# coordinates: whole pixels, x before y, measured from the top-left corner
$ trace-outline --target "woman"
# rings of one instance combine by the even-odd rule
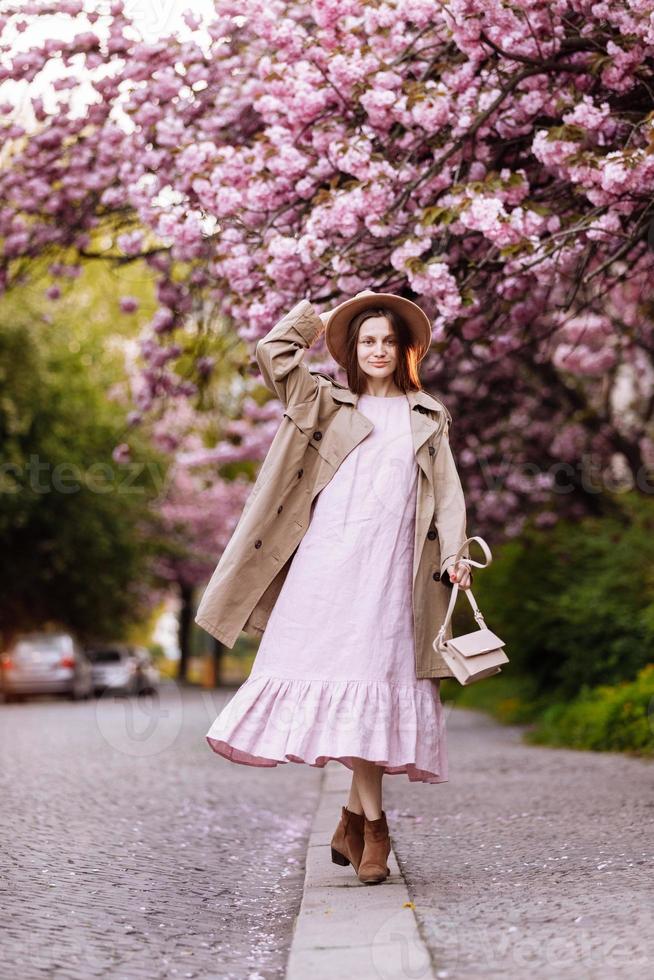
[[[396,295],[367,290],[319,317],[308,300],[302,301],[257,344],[256,357],[265,382],[285,406],[284,417],[235,530],[199,606],[195,622],[231,647],[241,629],[263,636],[249,677],[215,720],[206,737],[213,750],[234,762],[268,767],[290,761],[323,767],[329,758],[340,761],[354,772],[349,797],[332,840],[332,860],[341,865],[351,864],[361,881],[374,884],[387,878],[390,841],[382,799],[382,775],[405,773],[411,781],[446,782],[447,760],[439,677],[452,674],[431,647],[453,582],[469,589],[472,575],[464,561],[452,564],[466,536],[465,502],[447,438],[451,415],[440,401],[422,391],[417,366],[430,347],[431,322],[417,305]],[[324,328],[328,350],[347,373],[347,387],[307,368],[302,357]]]

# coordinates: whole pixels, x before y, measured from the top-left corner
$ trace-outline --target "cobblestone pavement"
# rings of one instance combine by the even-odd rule
[[[0,976],[87,978],[95,976],[118,978],[283,978],[293,924],[301,899],[307,838],[321,782],[321,770],[293,763],[266,770],[230,763],[212,752],[203,736],[231,693],[183,689],[169,682],[162,686],[162,700],[101,698],[78,704],[49,698],[0,706],[0,814],[3,836],[0,863],[2,922]]]
[[[654,975],[654,764],[615,753],[594,753],[525,745],[521,740],[522,727],[504,727],[478,712],[452,708],[444,695],[449,749],[449,781],[438,785],[411,784],[399,774],[384,778],[384,802],[396,856],[408,883],[422,935],[430,949],[438,978],[592,978],[598,980]]]

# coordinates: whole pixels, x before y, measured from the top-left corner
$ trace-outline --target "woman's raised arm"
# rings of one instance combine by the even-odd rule
[[[317,314],[309,300],[303,298],[256,344],[255,355],[265,384],[279,399],[285,407],[311,400],[318,390],[318,381],[310,372],[304,361],[304,353],[317,339],[324,329],[324,320]]]

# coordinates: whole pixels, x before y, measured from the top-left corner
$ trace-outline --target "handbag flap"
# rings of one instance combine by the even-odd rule
[[[455,650],[463,656],[474,656],[495,650],[504,646],[504,641],[488,628],[483,628],[469,633],[454,637],[447,641],[447,646]]]

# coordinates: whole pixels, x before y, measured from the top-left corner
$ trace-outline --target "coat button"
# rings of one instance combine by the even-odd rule
[[[255,548],[260,548],[262,544],[262,543],[261,539],[258,539],[255,543]]]
[[[298,470],[297,475],[299,479],[302,476],[303,472],[303,468],[302,468]]]
[[[280,505],[277,510],[278,515],[280,512],[281,514],[282,508],[283,510],[283,505]]]
[[[427,537],[431,540],[435,539],[437,535],[436,531],[432,529],[431,528],[428,532]]]
[[[429,449],[428,450],[430,455],[434,455],[435,451],[435,447],[433,445],[429,445]]]
[[[313,434],[313,438],[318,441],[322,438],[322,432],[318,430],[319,431],[314,432]]]

